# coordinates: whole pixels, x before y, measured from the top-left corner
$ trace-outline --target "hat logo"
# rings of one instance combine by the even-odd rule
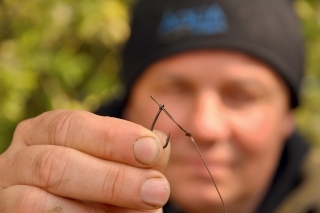
[[[178,39],[186,36],[199,35],[212,35],[225,33],[228,29],[228,23],[227,18],[223,10],[220,5],[216,4],[208,5],[203,5],[191,8],[185,8],[174,11],[169,9],[164,11],[161,18],[160,23],[157,30],[157,36],[162,40],[167,40]]]

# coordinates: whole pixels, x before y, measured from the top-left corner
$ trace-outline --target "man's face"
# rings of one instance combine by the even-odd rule
[[[144,73],[136,83],[131,93],[129,102],[124,113],[125,118],[149,128],[159,107],[150,97],[151,94],[159,103],[163,103],[165,107],[178,123],[192,134],[209,168],[225,202],[231,211],[241,206],[249,211],[253,209],[262,198],[276,168],[284,144],[284,140],[291,132],[293,128],[292,114],[288,106],[289,96],[286,86],[274,73],[271,68],[252,58],[240,53],[220,50],[222,51],[195,51],[172,56],[157,62],[147,68]],[[167,167],[164,173],[170,182],[171,190],[171,200],[177,205],[195,212],[210,212],[221,207],[221,203],[219,197],[207,171],[190,139],[163,113],[157,122],[155,128],[171,134],[171,156]]]

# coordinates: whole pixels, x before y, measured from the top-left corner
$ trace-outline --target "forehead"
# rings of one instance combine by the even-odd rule
[[[224,50],[201,50],[182,53],[168,57],[154,63],[145,70],[142,78],[149,81],[158,82],[177,79],[203,84],[218,84],[224,81],[241,80],[247,81],[247,80],[260,82],[272,86],[275,84],[281,84],[284,88],[286,85],[273,69],[266,64],[250,56],[240,52]]]

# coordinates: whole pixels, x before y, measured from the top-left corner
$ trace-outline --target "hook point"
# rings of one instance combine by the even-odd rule
[[[170,133],[172,132],[169,132],[168,137],[167,137],[165,145],[163,147],[164,150],[168,145],[170,140]]]

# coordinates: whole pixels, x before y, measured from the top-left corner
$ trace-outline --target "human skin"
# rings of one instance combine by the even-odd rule
[[[170,189],[166,179],[161,172],[166,166],[171,148],[163,150],[162,146],[165,142],[166,135],[158,131],[152,132],[141,126],[124,120],[108,117],[101,117],[88,112],[59,110],[45,113],[34,118],[21,122],[16,129],[11,146],[0,157],[0,213],[42,213],[46,212],[85,213],[89,212],[102,213],[110,212],[133,213],[151,212],[156,213],[162,212],[161,208],[167,200],[169,196]]]
[[[229,213],[234,212],[253,212],[265,194],[277,166],[285,140],[292,132],[294,128],[294,124],[292,112],[289,106],[289,93],[284,83],[271,68],[259,61],[242,53],[223,50],[202,50],[183,53],[165,58],[149,66],[135,84],[130,94],[130,98],[124,114],[124,118],[147,127],[150,125],[158,109],[157,105],[150,99],[150,95],[154,96],[159,103],[163,103],[166,109],[182,127],[191,132],[207,164],[220,191]],[[220,199],[212,182],[199,156],[190,140],[163,112],[156,124],[156,128],[167,133],[171,131],[171,154],[169,162],[164,173],[170,183],[171,189],[170,200],[187,212],[208,213],[224,212]]]

